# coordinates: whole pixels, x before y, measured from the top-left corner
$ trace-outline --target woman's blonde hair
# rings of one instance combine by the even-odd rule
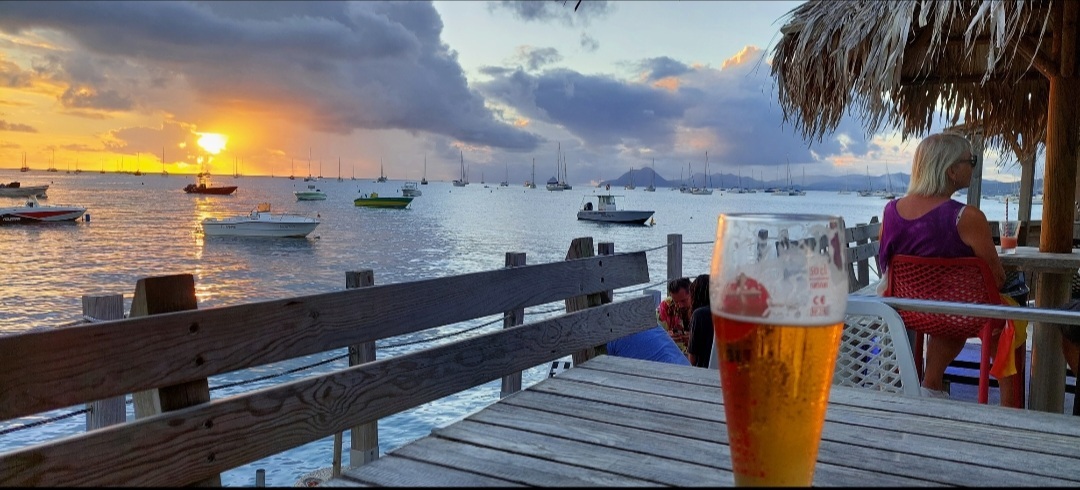
[[[947,171],[966,152],[971,153],[971,146],[968,140],[959,134],[949,133],[938,133],[926,137],[917,147],[913,161],[911,179],[907,193],[916,195],[933,196],[939,196],[951,193],[953,184],[949,179]]]

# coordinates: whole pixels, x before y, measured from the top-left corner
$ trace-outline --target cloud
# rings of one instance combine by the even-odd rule
[[[690,71],[690,67],[669,57],[664,56],[662,57],[650,58],[637,63],[638,67],[644,72],[646,81],[655,81],[670,77],[676,77],[684,74]]]
[[[479,94],[470,88],[455,53],[441,41],[442,21],[430,2],[57,2],[6,2],[0,5],[0,31],[11,35],[50,32],[63,47],[40,59],[38,70],[52,74],[69,84],[61,102],[71,108],[111,110],[161,110],[189,121],[225,108],[242,117],[262,119],[272,117],[328,133],[346,135],[356,130],[397,129],[445,135],[467,143],[521,151],[533,149],[542,138],[498,119]],[[163,97],[165,87],[189,89],[189,97]]]
[[[515,18],[525,21],[548,22],[555,22],[570,27],[577,25],[587,25],[593,20],[602,18],[614,11],[615,5],[605,0],[583,0],[579,4],[578,0],[549,1],[543,0],[518,1],[512,0],[502,0],[497,2],[490,2],[488,7],[490,12],[501,9],[511,12]]]
[[[31,133],[36,133],[39,131],[37,129],[31,126],[23,124],[15,123],[10,123],[4,120],[0,120],[0,131],[22,132]]]
[[[582,49],[588,52],[594,52],[598,50],[600,46],[599,42],[584,32],[582,32],[579,45],[583,48]]]
[[[533,71],[537,70],[545,65],[555,63],[563,59],[556,48],[536,48],[529,46],[518,46],[515,58],[524,63],[528,70]]]

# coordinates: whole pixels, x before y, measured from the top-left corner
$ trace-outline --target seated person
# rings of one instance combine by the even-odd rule
[[[688,360],[675,344],[666,331],[658,325],[652,328],[611,341],[606,344],[607,354],[613,356],[647,360],[682,365],[689,365]]]
[[[692,366],[708,368],[712,350],[714,333],[709,294],[709,274],[703,274],[696,277],[691,284],[690,288],[692,316],[689,325],[688,357]]]
[[[944,258],[979,257],[989,265],[999,291],[1005,281],[1005,274],[992,239],[988,221],[981,210],[950,198],[956,191],[968,187],[977,161],[967,140],[960,135],[941,133],[926,137],[917,147],[913,161],[911,179],[906,196],[888,202],[884,208],[880,239],[880,261],[884,276],[883,281],[887,281],[889,260],[897,254]],[[922,387],[925,396],[947,397],[943,390],[943,378],[946,367],[955,359],[965,346],[967,339],[930,336],[927,346]],[[997,365],[997,343],[1002,334],[1001,330],[994,332],[990,351],[996,360],[992,372],[999,381],[1002,406],[1020,406],[1021,393],[1017,392],[1011,378],[1016,372],[1012,355],[1006,355],[1001,365]],[[1014,349],[1026,343],[1026,324],[1022,327],[1016,322],[1015,334],[1003,340]]]
[[[1062,324],[1058,326],[1061,328],[1062,342],[1062,352],[1067,364],[1075,376],[1080,372],[1080,325],[1066,325]],[[1064,305],[1062,309],[1074,311],[1080,311],[1080,299],[1074,299]]]
[[[658,320],[684,355],[686,355],[689,335],[690,309],[691,305],[689,289],[691,282],[687,277],[670,280],[667,286],[668,297],[663,300],[658,308]]]

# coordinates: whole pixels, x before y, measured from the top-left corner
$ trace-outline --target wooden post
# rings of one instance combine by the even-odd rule
[[[265,469],[258,469],[256,472],[256,480],[255,487],[265,487]]]
[[[107,426],[126,422],[126,396],[120,396],[96,401],[87,404],[86,430],[88,431]],[[110,295],[82,295],[82,309],[85,316],[99,320],[113,320],[122,319],[124,315],[123,294],[112,294]]]
[[[1077,166],[1080,153],[1080,119],[1075,112],[1080,103],[1080,78],[1078,74],[1078,44],[1080,36],[1077,31],[1077,24],[1080,20],[1080,5],[1076,2],[1062,2],[1061,6],[1055,5],[1052,22],[1055,27],[1053,49],[1058,55],[1060,73],[1050,77],[1044,179],[1045,186],[1040,244],[1040,252],[1071,253],[1073,226],[1077,193]],[[1038,321],[1033,329],[1029,407],[1034,410],[1062,413],[1064,405],[1064,361],[1061,351],[1060,331],[1051,324]],[[1071,274],[1043,272],[1038,274],[1038,287],[1035,292],[1036,307],[1058,308],[1069,299]]]
[[[682,254],[683,238],[681,234],[669,234],[667,237],[667,277],[669,281],[683,277],[682,268],[683,263]]]
[[[378,421],[368,423],[353,427],[351,433],[350,466],[354,467],[369,463],[379,458]],[[376,361],[376,346],[374,341],[349,347],[349,365],[353,366]],[[364,270],[346,272],[346,288],[349,289],[374,286],[374,274],[372,269],[362,269]]]
[[[566,312],[577,311],[602,304],[604,299],[604,293],[595,293],[565,299]],[[590,257],[594,257],[593,241],[591,237],[574,238],[566,256],[567,260]],[[575,366],[606,352],[606,346],[602,345],[572,353],[572,359]]]
[[[858,261],[856,274],[857,280],[857,287],[860,288],[869,285],[869,256]],[[870,241],[867,229],[869,225],[865,223],[859,223],[856,228],[857,237],[856,246],[869,243]]]
[[[972,173],[972,177],[967,192],[967,204],[979,209],[981,202],[981,195],[982,179],[984,167],[984,140],[981,130],[975,130],[969,133],[969,138],[972,148],[972,154],[978,158],[978,164]]]
[[[195,294],[194,280],[192,274],[179,274],[138,279],[129,317],[138,317],[197,309],[197,300]],[[200,404],[209,403],[210,399],[208,380],[204,378],[184,383],[153,389],[133,394],[136,419],[173,411]],[[221,486],[220,475],[215,475],[195,484],[195,486]],[[207,460],[213,461],[214,447],[199,448],[207,453]],[[205,422],[211,428],[214,421],[209,420]],[[198,329],[193,329],[191,335],[198,335]],[[193,359],[192,363],[198,363],[200,359]]]
[[[522,380],[522,371],[517,372],[503,377],[500,394],[500,399],[521,390]],[[524,306],[505,312],[504,323],[504,329],[524,324]],[[521,252],[507,252],[505,255],[505,266],[509,268],[526,265],[526,254]]]

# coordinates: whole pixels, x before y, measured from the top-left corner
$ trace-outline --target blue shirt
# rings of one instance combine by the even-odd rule
[[[689,361],[677,346],[663,327],[658,325],[652,328],[611,341],[607,345],[607,351],[608,355],[690,366]]]

